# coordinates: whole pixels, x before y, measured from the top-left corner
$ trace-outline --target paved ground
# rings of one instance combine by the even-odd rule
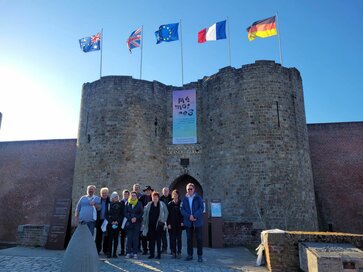
[[[245,248],[239,247],[237,248],[228,248],[218,249],[204,248],[204,262],[200,264],[197,260],[187,261],[180,259],[171,259],[171,255],[162,255],[162,259],[158,260],[154,259],[150,260],[145,256],[140,255],[138,259],[127,259],[123,257],[108,259],[101,255],[100,258],[100,272],[120,272],[146,271],[150,272],[173,271],[177,272],[188,271],[206,271],[210,272],[229,271],[249,271],[264,272],[269,271],[264,267],[255,267],[256,256]],[[54,272],[61,271],[64,251],[48,250],[41,248],[17,247],[5,249],[0,250],[0,272],[15,272],[24,271],[29,272]]]

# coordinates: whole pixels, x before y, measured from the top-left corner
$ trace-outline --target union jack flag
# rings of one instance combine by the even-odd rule
[[[140,44],[142,32],[141,28],[138,28],[138,29],[133,32],[132,32],[127,41],[127,45],[130,52],[131,54],[131,50],[137,47],[140,47]]]

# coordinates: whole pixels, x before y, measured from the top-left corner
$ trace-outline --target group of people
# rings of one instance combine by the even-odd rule
[[[148,258],[161,258],[161,254],[167,252],[167,232],[169,235],[170,247],[172,258],[181,258],[182,242],[182,230],[186,229],[187,239],[187,252],[186,261],[193,260],[193,237],[196,236],[198,261],[203,262],[202,236],[204,204],[201,197],[195,191],[194,183],[188,183],[186,187],[186,194],[182,196],[178,190],[173,190],[170,196],[168,187],[164,187],[161,195],[150,186],[146,186],[141,194],[139,184],[133,184],[133,191],[123,190],[121,199],[117,192],[112,192],[109,197],[109,190],[106,186],[100,189],[100,196],[95,195],[96,187],[92,185],[87,186],[87,194],[81,197],[77,204],[75,212],[75,222],[87,225],[93,237],[96,227],[96,245],[99,255],[101,250],[109,257],[117,258],[117,250],[120,236],[121,249],[119,255],[126,255],[126,258],[138,258],[138,252],[142,252],[143,256],[149,254]]]

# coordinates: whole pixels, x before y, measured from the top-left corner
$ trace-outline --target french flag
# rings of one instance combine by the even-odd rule
[[[225,21],[218,22],[214,24],[208,28],[206,28],[198,32],[198,43],[203,43],[207,41],[212,41],[222,39],[226,39],[226,20],[223,20]]]

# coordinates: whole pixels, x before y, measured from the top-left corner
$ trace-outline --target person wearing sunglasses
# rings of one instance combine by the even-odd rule
[[[198,262],[203,262],[203,226],[203,218],[204,204],[202,199],[195,191],[195,187],[193,183],[188,183],[186,187],[187,192],[182,201],[181,206],[181,213],[183,216],[183,222],[186,229],[187,239],[187,252],[188,256],[184,260],[189,261],[193,259],[193,237],[195,234],[197,243],[197,248]]]

